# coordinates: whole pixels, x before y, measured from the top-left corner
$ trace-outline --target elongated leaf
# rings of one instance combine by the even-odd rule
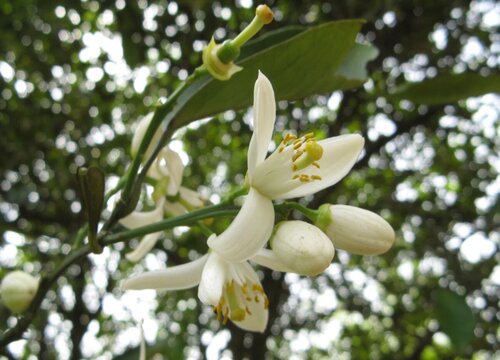
[[[302,31],[295,27],[270,34],[259,41],[249,44],[247,49],[242,49],[242,55],[237,64],[244,69],[228,81],[218,81],[207,75],[191,84],[180,96],[173,110],[176,119],[175,128],[185,125],[191,121],[213,115],[229,109],[239,109],[249,106],[253,101],[253,86],[260,69],[272,82],[278,100],[290,100],[299,99],[309,95],[329,92],[358,86],[365,81],[366,75],[364,68],[367,62],[376,55],[376,49],[368,45],[356,45],[355,38],[363,22],[362,20],[343,20],[329,23]],[[355,56],[360,58],[353,61]]]
[[[416,83],[406,83],[397,88],[392,97],[396,99],[406,99],[418,104],[443,104],[452,103],[469,97],[480,96],[489,93],[500,92],[500,75],[496,74],[487,76],[482,76],[476,73],[464,73],[460,74],[450,74],[439,76],[435,78]]]
[[[464,297],[458,295],[448,290],[438,290],[435,295],[435,314],[440,324],[442,331],[447,334],[458,351],[463,350],[468,344],[472,338],[475,325],[475,322],[473,314],[466,302]]]

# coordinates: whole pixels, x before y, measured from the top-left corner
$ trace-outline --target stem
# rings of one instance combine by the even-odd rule
[[[37,293],[32,303],[29,308],[25,313],[23,317],[19,318],[15,326],[0,335],[0,349],[2,349],[12,342],[20,338],[34,319],[47,293],[60,276],[62,276],[69,267],[91,253],[90,244],[85,244],[65,257],[55,271],[47,275],[42,275]],[[142,227],[113,234],[108,234],[100,239],[102,245],[109,245],[151,233],[168,229],[179,226],[191,225],[201,220],[214,217],[221,217],[230,215],[234,215],[239,211],[239,207],[223,204],[218,204],[201,209],[173,218],[167,219],[158,223]],[[74,243],[78,243],[84,237],[85,232],[83,227],[75,237]]]
[[[299,203],[295,202],[286,202],[284,203],[276,206],[279,208],[296,210],[300,212],[304,215],[310,220],[314,222],[316,221],[318,215],[318,211],[316,210],[310,209],[307,207]]]
[[[135,204],[129,204],[135,191],[140,191],[140,187],[150,167],[158,154],[170,138],[174,130],[170,123],[174,116],[170,116],[166,121],[166,128],[153,152],[144,164],[140,172],[139,169],[146,151],[150,144],[151,140],[161,123],[171,113],[175,103],[181,93],[194,81],[207,73],[207,70],[201,65],[175,90],[167,100],[167,102],[156,110],[135,157],[134,157],[125,177],[125,182],[123,191],[121,197],[109,218],[102,227],[101,232],[105,232],[115,224],[119,218],[128,215],[123,213],[130,205],[135,206]]]

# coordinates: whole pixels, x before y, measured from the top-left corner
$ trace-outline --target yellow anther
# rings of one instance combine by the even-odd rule
[[[307,139],[315,137],[314,136],[314,134],[315,133],[311,132],[306,134],[303,136]]]
[[[292,144],[294,145],[298,144],[302,144],[303,143],[303,139],[302,138],[298,138],[294,140]]]
[[[245,310],[248,315],[252,315],[251,311],[249,309],[247,305],[245,308]]]
[[[235,308],[232,312],[231,310],[231,320],[236,321],[241,321],[245,319],[246,313],[244,309],[240,308],[236,309]]]
[[[253,284],[252,286],[252,290],[255,291],[259,292],[263,294],[264,294],[264,289],[258,284]]]
[[[280,145],[278,149],[278,152],[280,153],[286,148],[284,146]]]
[[[315,162],[313,162],[312,165],[318,168],[320,168],[320,167],[319,163]]]
[[[314,180],[322,180],[322,177],[318,175],[313,175],[310,177]]]
[[[258,297],[256,294],[254,297],[254,301],[257,303],[259,303],[260,302]]]
[[[295,180],[293,179],[297,179],[301,176],[297,174],[293,176],[292,179]]]
[[[295,150],[299,149],[302,145],[302,143],[298,143],[293,146],[294,150]]]
[[[296,151],[292,157],[292,162],[295,162],[303,153],[303,151],[299,150],[297,151]]]

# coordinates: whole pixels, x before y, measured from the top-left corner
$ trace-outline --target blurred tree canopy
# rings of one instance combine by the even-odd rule
[[[102,255],[92,255],[71,266],[48,293],[35,319],[22,339],[0,348],[5,357],[29,359],[138,358],[139,322],[143,318],[149,358],[348,359],[490,359],[500,356],[498,336],[499,237],[499,100],[498,93],[500,52],[500,6],[494,1],[436,0],[400,1],[269,1],[277,19],[263,33],[289,25],[312,26],[339,19],[366,19],[357,41],[372,43],[380,54],[368,64],[369,80],[354,90],[314,95],[301,100],[278,103],[277,130],[315,131],[325,136],[356,132],[366,137],[365,151],[352,172],[342,182],[301,202],[313,209],[326,202],[359,206],[382,214],[398,232],[395,246],[383,256],[361,257],[339,251],[328,271],[314,279],[259,269],[271,304],[269,324],[264,334],[246,333],[230,324],[224,326],[197,300],[196,291],[123,293],[118,283],[134,272],[183,263],[206,251],[205,237],[197,230],[173,229],[142,262],[133,265],[122,256],[137,240],[106,248]],[[70,252],[74,235],[85,222],[76,177],[78,166],[97,165],[105,172],[108,185],[115,183],[130,162],[129,148],[135,121],[168,96],[201,62],[201,51],[214,33],[217,40],[234,37],[254,16],[253,1],[67,1],[3,0],[0,4],[0,233],[0,277],[17,268],[33,274],[53,270]],[[173,141],[188,162],[184,183],[216,202],[245,179],[246,153],[251,134],[248,110],[226,112],[177,131]],[[4,308],[0,308],[2,332],[19,321]],[[218,233],[229,224],[230,218],[213,225]],[[436,79],[420,88],[410,83]]]

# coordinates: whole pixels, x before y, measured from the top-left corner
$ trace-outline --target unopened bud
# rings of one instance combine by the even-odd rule
[[[327,204],[320,207],[319,214],[316,224],[319,227],[326,233],[333,243],[335,248],[344,250],[356,255],[379,255],[389,250],[395,241],[395,233],[391,226],[380,216],[370,211],[352,206],[342,205],[333,205]]]
[[[286,221],[278,224],[275,228],[275,231],[270,243],[272,249],[276,255],[285,265],[298,274],[312,276],[317,275],[325,270],[330,264],[334,256],[335,250],[330,240],[318,227],[302,221]]]
[[[22,271],[15,271],[8,274],[4,277],[0,286],[0,296],[5,306],[14,313],[22,313],[28,308],[37,292],[39,283],[38,279]]]

